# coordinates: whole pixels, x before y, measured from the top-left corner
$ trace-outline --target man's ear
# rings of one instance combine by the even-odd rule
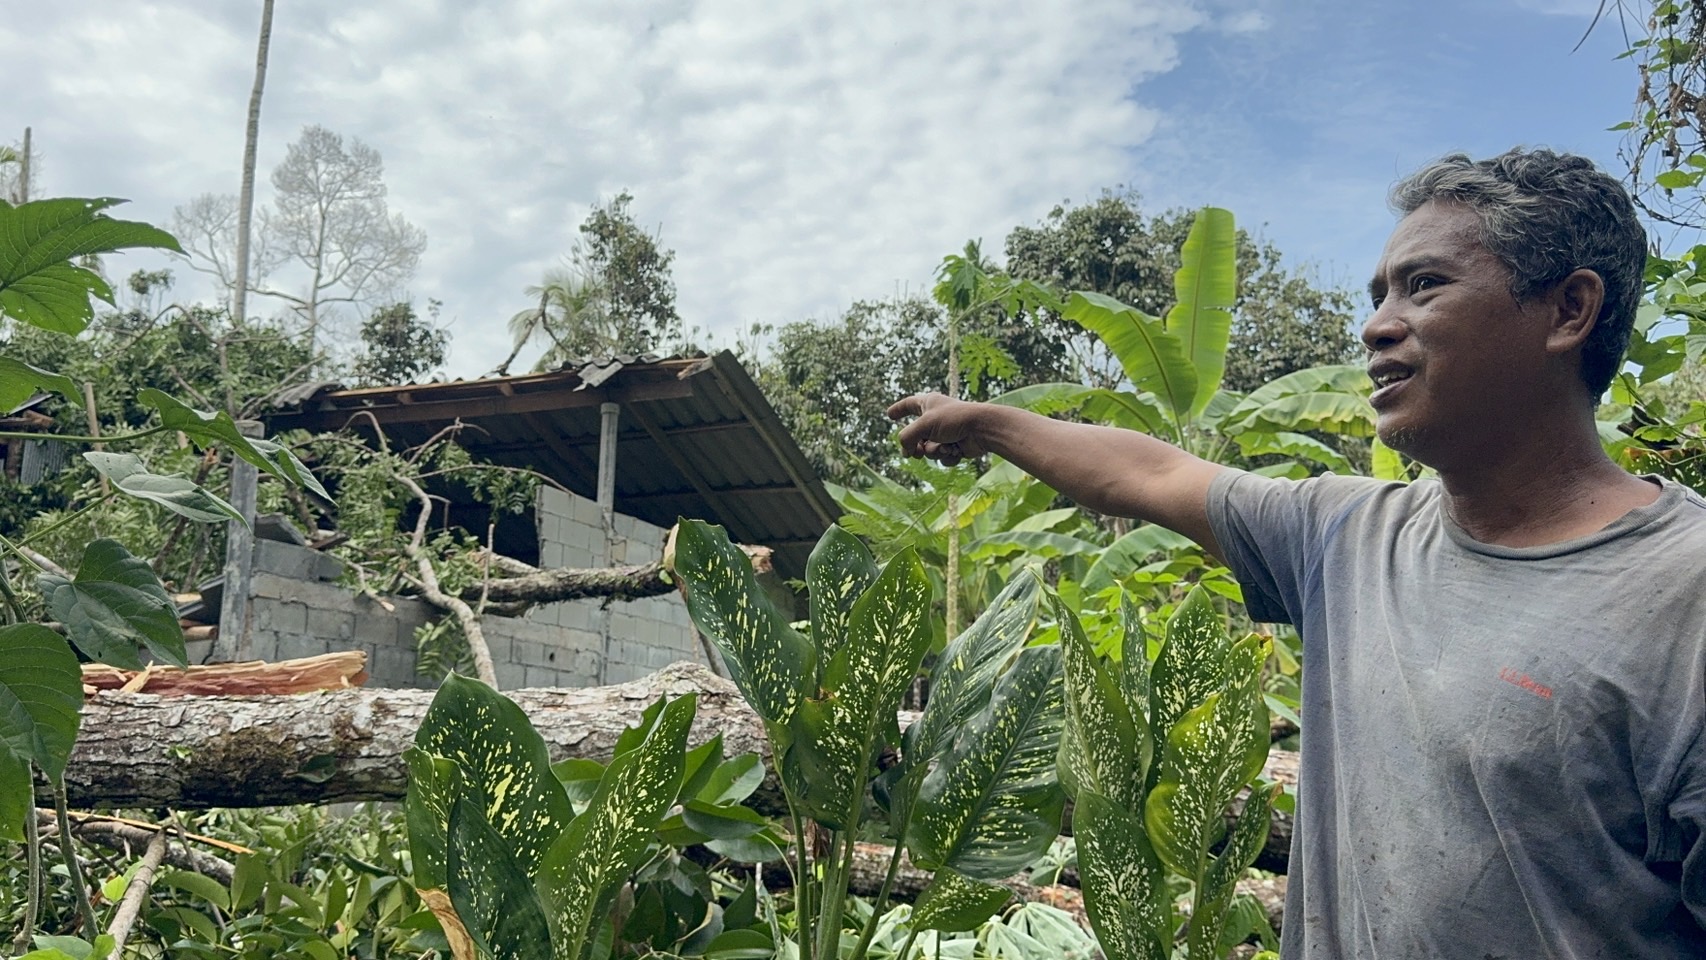
[[[1596,271],[1584,268],[1575,270],[1555,287],[1547,302],[1553,309],[1547,341],[1548,350],[1557,353],[1563,353],[1580,348],[1596,325],[1605,296],[1604,282]]]

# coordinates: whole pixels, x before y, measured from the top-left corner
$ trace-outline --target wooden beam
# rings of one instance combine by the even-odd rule
[[[522,419],[544,443],[548,450],[566,466],[579,473],[596,481],[597,475],[597,464],[589,458],[564,441],[546,418],[534,413],[521,414]]]
[[[380,424],[413,423],[434,421],[473,420],[489,417],[596,407],[606,402],[626,403],[646,400],[679,399],[692,396],[692,384],[672,377],[666,380],[645,380],[592,390],[558,390],[439,400],[416,400],[412,402],[376,402],[371,405],[343,407],[325,398],[317,410],[272,418],[273,429],[302,428],[312,430],[338,429],[371,416]]]
[[[658,491],[649,493],[624,495],[623,501],[641,501],[693,496],[697,495],[707,500],[718,497],[739,497],[771,495],[782,493],[799,493],[798,488],[791,484],[712,488],[700,482],[693,483],[693,489],[687,490]],[[678,463],[677,468],[683,469]]]
[[[719,491],[710,488],[667,436],[643,410],[638,404],[629,407],[630,417],[638,423],[671,464],[687,481],[705,504],[724,524],[729,523],[734,515],[728,511]],[[640,499],[640,497],[628,497],[624,499]]]

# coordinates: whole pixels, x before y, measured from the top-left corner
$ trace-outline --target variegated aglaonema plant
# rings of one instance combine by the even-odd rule
[[[1030,572],[1016,577],[972,626],[948,642],[933,671],[931,694],[923,714],[900,736],[896,712],[931,643],[930,584],[913,550],[902,551],[881,568],[860,540],[838,527],[829,528],[806,565],[810,628],[798,630],[757,584],[750,563],[719,527],[684,519],[678,531],[673,562],[697,628],[720,647],[735,684],[763,721],[797,838],[805,837],[807,819],[828,833],[827,849],[815,856],[812,843],[794,843],[799,956],[805,960],[863,960],[904,851],[935,877],[913,910],[911,931],[973,929],[1003,907],[1009,891],[988,881],[1010,877],[1042,854],[1059,831],[1066,798],[1056,779],[1055,760],[1066,714],[1059,645],[1029,645],[1037,630],[1042,583]],[[896,842],[889,875],[863,931],[844,930],[844,908],[855,840],[879,807],[886,810],[886,831]],[[898,746],[898,761],[878,770],[883,748]]]
[[[1189,592],[1166,625],[1165,640],[1152,664],[1145,633],[1128,604],[1120,663],[1111,665],[1098,658],[1072,610],[1056,602],[1065,662],[1067,722],[1059,753],[1059,777],[1074,798],[1072,821],[1086,909],[1108,960],[1165,960],[1173,956],[1175,923],[1168,873],[1189,881],[1192,899],[1185,941],[1192,960],[1225,957],[1234,944],[1221,942],[1237,880],[1253,862],[1268,838],[1272,805],[1279,788],[1258,781],[1270,744],[1267,710],[1259,687],[1269,642],[1254,634],[1234,643],[1204,587]],[[1224,811],[1245,787],[1251,788],[1242,813],[1228,832]]]
[[[480,682],[453,675],[442,684],[407,755],[411,778],[407,801],[408,831],[417,890],[440,920],[457,960],[583,960],[595,937],[611,932],[603,920],[616,893],[652,848],[656,832],[680,797],[690,756],[685,749],[696,706],[694,696],[660,701],[645,712],[639,725],[624,732],[579,814],[561,775],[552,769],[544,742],[518,705]]]

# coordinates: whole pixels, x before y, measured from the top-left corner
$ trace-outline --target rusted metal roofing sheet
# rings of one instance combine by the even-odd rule
[[[775,548],[777,568],[784,576],[802,578],[809,549],[840,512],[785,427],[739,362],[726,352],[695,358],[615,357],[553,372],[473,380],[353,389],[324,384],[294,392],[268,420],[269,431],[352,429],[370,438],[377,422],[393,446],[416,446],[459,420],[466,425],[458,440],[479,460],[537,470],[584,497],[595,498],[601,403],[620,404],[615,510],[666,527],[684,515],[723,524],[736,541]]]

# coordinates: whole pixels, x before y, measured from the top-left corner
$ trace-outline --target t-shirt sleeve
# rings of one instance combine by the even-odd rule
[[[1706,929],[1706,740],[1697,728],[1694,741],[1679,770],[1675,787],[1655,836],[1650,839],[1648,860],[1679,862],[1681,867],[1680,890],[1682,900],[1697,924]]]
[[[1242,586],[1245,604],[1253,620],[1300,624],[1310,569],[1318,569],[1325,532],[1335,516],[1341,515],[1377,483],[1364,478],[1325,476],[1301,480],[1276,479],[1236,470],[1225,470],[1212,481],[1207,504],[1209,521],[1225,560]]]

